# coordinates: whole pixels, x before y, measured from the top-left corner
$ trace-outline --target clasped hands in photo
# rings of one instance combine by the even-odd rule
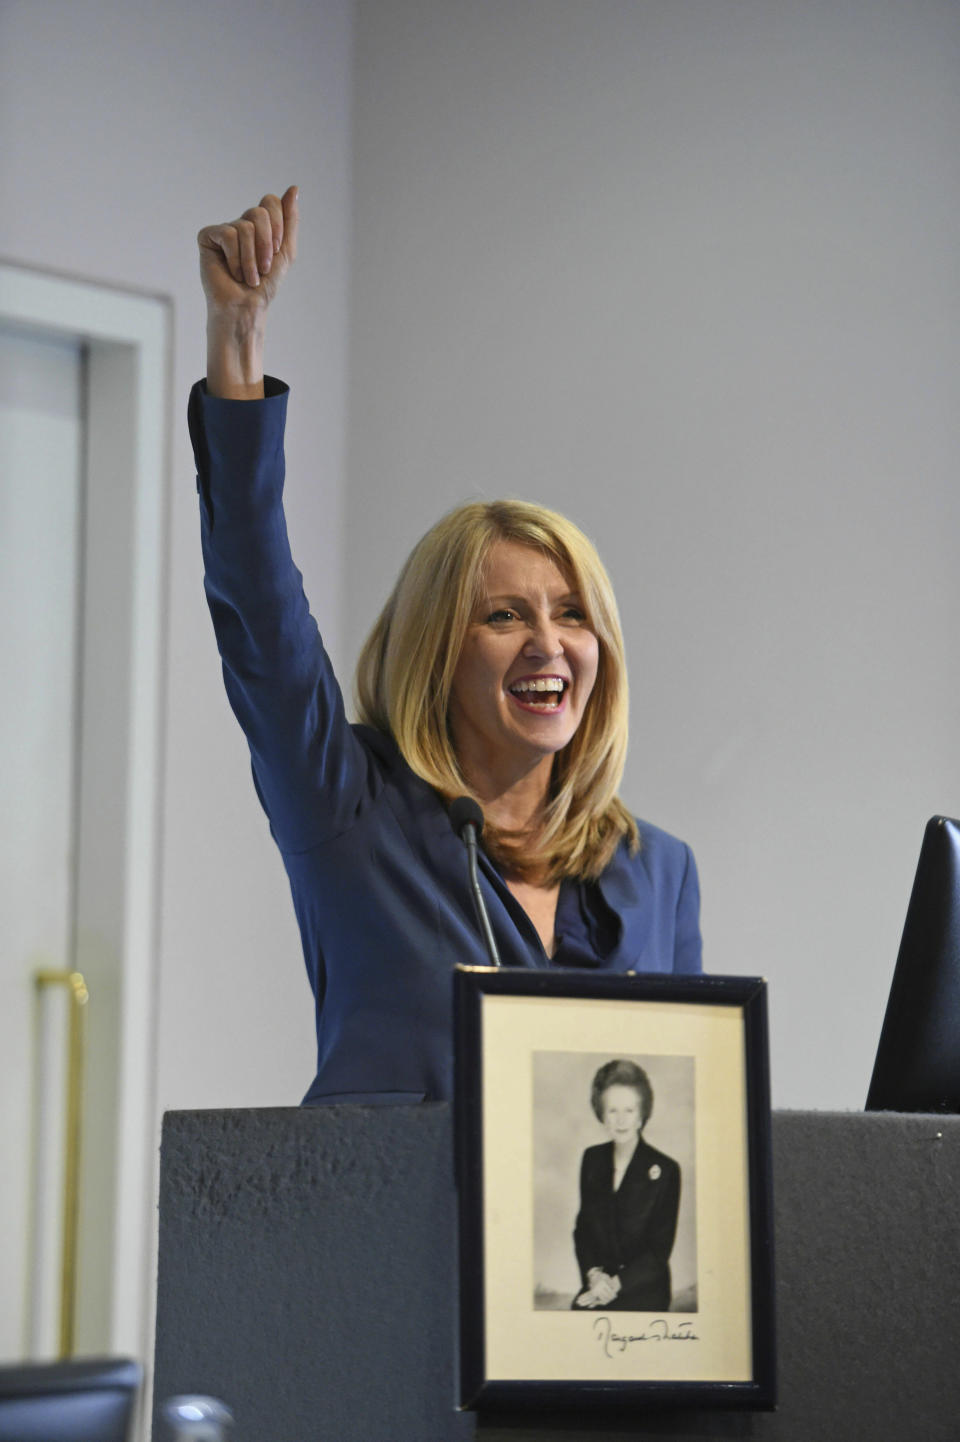
[[[589,1289],[577,1297],[576,1306],[587,1307],[608,1306],[621,1292],[621,1283],[619,1277],[612,1277],[597,1266],[589,1270],[587,1274]]]

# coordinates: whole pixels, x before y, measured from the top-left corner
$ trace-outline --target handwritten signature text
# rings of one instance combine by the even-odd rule
[[[624,1353],[632,1344],[655,1342],[680,1342],[699,1341],[699,1336],[693,1331],[693,1322],[687,1321],[669,1323],[665,1318],[658,1318],[646,1325],[643,1330],[635,1333],[622,1333],[615,1331],[609,1317],[602,1316],[595,1319],[593,1328],[595,1336],[605,1356],[612,1357]]]

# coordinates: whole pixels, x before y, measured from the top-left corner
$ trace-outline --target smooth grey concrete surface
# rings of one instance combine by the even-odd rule
[[[406,1108],[343,1107],[167,1114],[163,1138],[155,1397],[198,1390],[222,1396],[237,1412],[237,1442],[454,1442],[473,1437],[499,1442],[576,1442],[598,1432],[571,1417],[475,1423],[453,1411],[455,1326],[454,1265],[455,1209],[449,1111],[445,1105]],[[777,1413],[648,1415],[605,1419],[607,1442],[662,1436],[685,1439],[740,1437],[776,1442],[954,1442],[960,1431],[960,1371],[956,1364],[960,1267],[960,1117],[776,1112],[773,1127],[779,1377]]]

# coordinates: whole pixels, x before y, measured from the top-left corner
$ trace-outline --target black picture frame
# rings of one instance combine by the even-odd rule
[[[766,982],[755,977],[681,977],[458,966],[455,973],[456,1151],[459,1203],[460,1407],[478,1412],[601,1417],[606,1409],[739,1408],[772,1409],[775,1405],[775,1327],[769,1076]],[[594,1216],[588,1177],[605,1156],[607,1189],[614,1149],[591,1105],[591,1086],[601,1064],[624,1059],[644,1069],[653,1087],[653,1110],[624,1178],[631,1177],[630,1205],[664,1207],[676,1220],[669,1309],[633,1310],[637,1296],[650,1303],[651,1291],[626,1292],[614,1307],[603,1306],[581,1275],[574,1252],[574,1218]]]

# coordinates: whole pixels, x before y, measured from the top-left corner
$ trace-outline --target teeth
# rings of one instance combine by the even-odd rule
[[[510,690],[515,693],[520,693],[528,691],[545,692],[562,692],[565,684],[561,678],[555,677],[547,677],[518,682],[511,686]]]

